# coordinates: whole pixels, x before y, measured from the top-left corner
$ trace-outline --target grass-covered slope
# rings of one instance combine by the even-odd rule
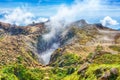
[[[94,62],[96,63],[89,64],[88,68],[87,68],[79,73],[78,75],[78,72],[79,70],[72,74],[65,77],[63,80],[73,80],[71,79],[76,80],[120,80],[120,66],[119,61],[118,63],[113,61],[118,61],[120,60],[120,58],[114,58],[116,56],[120,57],[120,55],[115,55],[115,56],[109,54],[108,56],[108,54],[106,55],[107,54],[103,55],[105,57],[100,57],[100,59],[96,59],[98,60]],[[111,56],[111,58],[109,60],[108,58]],[[112,57],[113,56],[113,59]]]

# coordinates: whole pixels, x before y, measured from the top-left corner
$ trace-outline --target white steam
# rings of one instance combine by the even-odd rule
[[[93,10],[95,10],[99,9],[101,5],[100,4],[100,0],[82,0],[84,1],[79,0],[75,0],[75,2],[71,5],[69,6],[65,5],[61,5],[58,9],[57,13],[53,16],[50,17],[50,22],[46,24],[50,26],[47,27],[51,30],[50,31],[49,33],[44,35],[43,38],[46,40],[48,40],[55,36],[55,34],[65,29],[65,26],[70,23],[74,21],[84,15],[84,13],[87,13],[87,15],[91,14]]]
[[[66,25],[74,21],[78,18],[79,18],[85,14],[83,13],[87,13],[87,15],[92,14],[92,11],[98,9],[99,9],[100,5],[100,0],[86,0],[82,1],[80,0],[76,0],[71,6],[63,5],[61,5],[58,9],[57,14],[53,15],[55,16],[50,17],[50,22],[46,23],[48,29],[50,29],[50,32],[42,36],[45,41],[48,42],[55,38],[56,36],[57,38],[56,34],[61,35],[61,32],[64,31],[65,27],[66,29]],[[52,47],[51,48],[46,50],[46,51],[41,54],[43,54],[42,57],[45,62],[45,64],[49,63],[50,58],[51,54],[59,47],[59,44],[58,46],[59,42],[58,43],[57,45],[54,41],[52,44]],[[53,47],[54,43],[56,46]]]
[[[100,0],[86,0],[80,1],[82,0],[77,0],[71,5],[72,6],[62,5],[58,8],[57,14],[51,17],[51,20],[56,21],[63,21],[63,19],[65,23],[73,22],[74,21],[79,18],[80,18],[86,13],[88,14],[86,15],[91,15],[92,13],[92,11],[99,9],[101,7],[100,2]]]
[[[59,47],[59,43],[53,43],[52,47],[44,52],[42,53],[41,53],[40,57],[43,59],[44,63],[44,64],[48,64],[50,60],[51,54]]]
[[[99,21],[103,24],[101,25],[107,26],[114,25],[118,25],[119,23],[115,20],[108,16],[106,16],[103,20]]]

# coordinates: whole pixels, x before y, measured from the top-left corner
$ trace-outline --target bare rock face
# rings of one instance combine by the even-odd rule
[[[115,42],[118,44],[120,44],[120,33],[116,35],[115,38]]]
[[[0,22],[0,29],[5,31],[5,32],[10,34],[13,35],[17,35],[24,34],[22,35],[34,34],[38,34],[45,30],[44,25],[43,23],[35,24],[34,25],[22,26],[10,25],[12,24]]]
[[[89,25],[88,24],[84,19],[80,19],[82,20],[79,20],[75,22],[72,23],[71,26],[82,27]]]
[[[85,64],[81,65],[80,69],[78,70],[78,74],[80,74],[81,73],[89,67],[89,63],[83,63]]]
[[[11,25],[12,24],[0,22],[0,26],[2,27],[9,28]]]

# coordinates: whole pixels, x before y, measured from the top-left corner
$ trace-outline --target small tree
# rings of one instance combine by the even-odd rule
[[[98,45],[95,50],[95,52],[100,52],[102,49],[103,51],[103,47],[99,45]]]

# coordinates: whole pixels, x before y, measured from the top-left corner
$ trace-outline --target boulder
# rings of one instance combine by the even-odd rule
[[[109,71],[107,71],[103,74],[104,75],[100,77],[100,80],[108,80],[108,79],[111,75]]]
[[[87,62],[83,64],[78,71],[78,75],[79,74],[81,73],[89,67],[89,62],[88,64]]]
[[[118,69],[116,68],[111,68],[110,71],[111,74],[117,75],[118,73]]]

